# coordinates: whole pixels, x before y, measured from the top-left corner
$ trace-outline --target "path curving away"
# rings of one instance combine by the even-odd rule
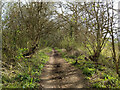
[[[50,58],[50,59],[43,69],[40,78],[41,79],[40,86],[44,88],[84,88],[88,85],[86,79],[85,81],[84,76],[80,70],[74,67],[70,64],[65,61],[65,60],[60,57],[59,56],[55,51],[54,49]]]

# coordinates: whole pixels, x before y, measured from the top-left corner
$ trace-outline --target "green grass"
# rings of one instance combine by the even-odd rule
[[[16,64],[14,68],[10,70],[7,70],[7,72],[3,72],[2,80],[3,86],[3,88],[37,88],[41,85],[39,85],[41,72],[45,64],[49,59],[49,57],[44,53],[48,52],[47,53],[51,51],[53,49],[49,48],[45,48],[45,49],[39,51],[35,54],[32,56],[33,57],[29,59],[23,58],[18,61],[17,60],[18,64]],[[14,73],[11,73],[12,72]]]

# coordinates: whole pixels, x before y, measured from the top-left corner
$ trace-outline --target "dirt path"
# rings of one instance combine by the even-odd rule
[[[55,53],[54,49],[53,52],[50,58],[50,59],[43,69],[42,72],[40,85],[44,88],[81,88],[86,87],[87,83],[85,79],[84,81],[84,76],[81,71],[77,69],[68,63],[63,59],[59,57],[60,56],[56,54],[58,53]]]

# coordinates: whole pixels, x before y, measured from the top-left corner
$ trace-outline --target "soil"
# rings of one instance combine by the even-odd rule
[[[46,88],[86,88],[88,85],[88,81],[84,78],[86,77],[82,74],[81,70],[78,69],[73,66],[65,61],[65,60],[61,58],[59,54],[54,50],[53,50],[51,55],[50,56],[50,60],[47,62],[42,71],[42,73],[40,77],[41,80],[40,85],[41,87]]]

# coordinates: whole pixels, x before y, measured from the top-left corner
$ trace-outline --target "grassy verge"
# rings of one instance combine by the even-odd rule
[[[62,56],[65,60],[73,65],[78,68],[82,70],[83,74],[87,75],[86,76],[86,80],[87,78],[90,82],[91,87],[96,88],[120,88],[120,79],[117,75],[114,69],[111,69],[106,66],[101,64],[97,64],[97,66],[95,62],[88,60],[87,62],[84,58],[86,57],[84,55],[78,56],[80,57],[71,56],[67,56],[67,54],[62,54]],[[59,53],[62,53],[61,50],[57,49]],[[76,62],[77,59],[77,64]]]
[[[49,53],[52,49],[50,48],[46,48],[44,49],[39,51],[35,54],[32,56],[33,57],[29,59],[25,58],[20,59],[17,61],[15,66],[10,69],[10,68],[5,70],[4,72],[3,70],[2,78],[3,88],[37,88],[41,85],[39,85],[40,79],[41,71],[43,68],[45,64],[49,59],[49,55],[48,57],[45,53]]]

